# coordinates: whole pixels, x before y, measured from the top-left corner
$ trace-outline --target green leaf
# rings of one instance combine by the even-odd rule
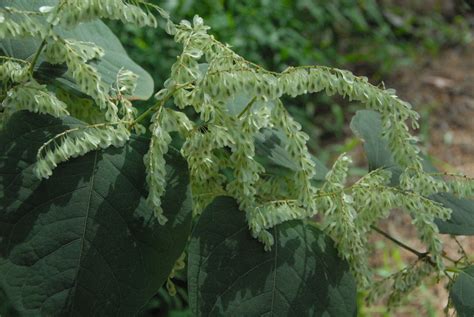
[[[32,172],[37,150],[45,141],[55,134],[84,124],[70,117],[62,119],[22,111],[14,114],[0,136],[0,245],[0,285],[14,306],[22,315],[31,316],[75,315],[80,316],[132,316],[155,294],[166,279],[174,263],[182,252],[190,232],[191,220],[191,201],[186,163],[175,149],[171,149],[167,159],[167,180],[169,185],[163,200],[163,208],[169,220],[165,226],[160,226],[146,203],[145,172],[142,158],[148,147],[147,139],[133,138],[125,147],[96,151],[59,165],[50,179],[39,181]]]
[[[452,286],[450,290],[450,296],[459,317],[470,317],[474,316],[474,266],[469,266],[462,271],[458,276],[455,282]]]
[[[364,141],[364,148],[367,158],[369,166],[369,171],[381,168],[389,169],[392,173],[392,183],[398,183],[398,179],[401,173],[401,169],[394,161],[386,139],[382,135],[382,123],[380,118],[380,114],[374,111],[366,110],[361,110],[356,113],[351,122],[350,126],[355,135],[356,135]]]
[[[92,42],[104,49],[105,55],[98,61],[91,62],[102,76],[102,80],[109,85],[116,81],[116,76],[120,68],[125,68],[135,73],[139,76],[137,87],[135,94],[131,99],[148,99],[153,94],[154,86],[152,77],[142,68],[133,61],[130,58],[118,39],[110,29],[101,21],[98,20],[92,22],[82,23],[73,29],[65,29],[58,26],[54,29],[58,34],[64,38],[73,39],[81,41]],[[0,42],[0,48],[6,55],[17,58],[24,59],[31,59],[41,43],[41,39],[35,38],[23,38],[21,39],[2,39]],[[60,65],[52,65],[45,63],[37,64],[36,71],[36,75],[43,79],[51,79],[53,74],[57,74],[56,81],[66,87],[75,91],[79,91],[78,87],[75,83],[71,76],[65,74],[64,66]],[[37,11],[42,6],[53,6],[57,4],[57,0],[43,0],[39,1],[23,0],[10,1],[4,0],[0,0],[0,7],[13,7],[24,10]]]
[[[272,129],[262,129],[259,134],[257,134],[255,141],[255,150],[256,154],[255,159],[265,167],[266,173],[273,175],[285,176],[290,175],[299,170],[298,166],[283,145],[287,143],[284,136],[280,131]],[[329,170],[327,168],[323,163],[313,156],[311,156],[316,166],[316,175],[314,176],[314,180],[321,181],[325,180],[325,176]]]
[[[370,171],[379,168],[388,168],[392,173],[392,185],[396,186],[401,172],[401,168],[395,164],[388,146],[388,142],[382,135],[382,126],[380,114],[374,111],[362,110],[356,113],[351,122],[351,128],[355,134],[364,140],[364,147],[367,157]],[[450,219],[446,221],[436,220],[440,233],[458,235],[474,235],[474,201],[472,200],[459,198],[449,193],[439,193],[428,197],[431,199],[442,204],[453,211]],[[439,172],[425,157],[423,163],[425,171],[432,172]]]
[[[431,199],[442,204],[446,207],[451,209],[454,211],[450,219],[446,221],[437,220],[436,223],[441,233],[457,235],[474,235],[474,202],[473,200],[458,198],[446,193],[440,193],[430,196]]]
[[[227,197],[218,197],[202,214],[192,236],[188,249],[188,284],[190,305],[194,316],[309,316],[356,316],[356,289],[354,280],[348,269],[348,264],[339,258],[331,240],[312,224],[298,220],[286,222],[273,229],[275,244],[270,252],[265,252],[262,244],[250,236],[244,212],[240,211],[234,199]]]

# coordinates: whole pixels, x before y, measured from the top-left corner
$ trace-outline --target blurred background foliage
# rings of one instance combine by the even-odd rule
[[[212,27],[210,32],[219,40],[230,45],[240,55],[271,70],[281,71],[290,66],[316,64],[348,69],[359,75],[367,76],[375,84],[383,86],[383,81],[399,69],[418,63],[448,47],[462,47],[470,42],[474,21],[472,17],[472,1],[456,0],[253,0],[172,0],[164,1],[150,0],[170,12],[176,23],[180,19],[191,19],[196,13],[205,19],[206,24]],[[332,153],[352,150],[359,143],[353,138],[345,139],[347,123],[357,107],[346,102],[340,98],[316,94],[285,100],[286,105],[312,139],[310,146],[322,161],[330,161]],[[167,77],[171,66],[180,50],[169,36],[161,29],[140,29],[132,26],[109,22],[110,26],[119,37],[132,58],[150,72],[154,78],[157,91]],[[187,306],[185,274],[180,278],[177,282],[178,295],[174,297],[169,296],[164,287],[142,312],[142,316],[190,316]]]

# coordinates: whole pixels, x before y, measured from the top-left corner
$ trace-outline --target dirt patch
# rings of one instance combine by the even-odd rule
[[[471,45],[462,49],[458,48],[447,50],[437,58],[422,62],[410,69],[402,70],[390,80],[390,86],[396,88],[401,98],[409,101],[422,113],[428,113],[426,120],[423,124],[430,127],[426,135],[421,135],[424,139],[428,153],[434,157],[439,168],[450,172],[457,171],[474,178],[474,44]]]

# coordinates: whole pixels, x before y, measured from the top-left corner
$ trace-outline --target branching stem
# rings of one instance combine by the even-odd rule
[[[375,231],[404,249],[416,255],[419,259],[423,259],[427,260],[430,264],[434,265],[435,264],[432,260],[429,255],[429,252],[421,252],[416,250],[397,239],[381,229],[373,225],[370,227]]]
[[[142,121],[151,113],[156,111],[165,105],[165,104],[173,95],[176,91],[182,88],[186,87],[192,83],[189,82],[187,83],[176,86],[164,96],[162,100],[161,100],[151,107],[149,108],[145,111],[132,122],[131,125],[132,126]]]

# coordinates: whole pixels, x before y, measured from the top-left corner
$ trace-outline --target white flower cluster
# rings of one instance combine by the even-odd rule
[[[448,181],[447,186],[448,184],[448,190],[446,191],[454,194],[459,197],[468,198],[474,197],[474,178],[469,178],[465,176],[454,175],[454,179]]]
[[[129,70],[126,69],[122,67],[117,74],[116,82],[114,88],[113,86],[113,90],[117,96],[120,95],[131,96],[134,92],[137,86],[138,75]]]
[[[294,97],[303,94],[318,92],[323,90],[330,95],[337,93],[351,100],[359,101],[382,114],[383,124],[395,160],[402,166],[422,170],[421,159],[418,154],[419,150],[415,143],[417,139],[411,135],[405,121],[410,119],[414,127],[417,127],[418,114],[412,110],[409,104],[399,99],[392,90],[382,90],[368,83],[366,77],[357,77],[347,71],[318,66],[289,68],[282,73],[274,73],[255,67],[244,62],[237,62],[226,69],[219,68],[213,71],[208,70],[205,78],[202,82],[203,89],[212,97],[224,99],[234,94],[244,92],[250,95],[258,95],[270,100],[275,100],[285,94]]]
[[[19,63],[15,61],[10,60],[6,59],[4,63],[0,64],[0,80],[3,82],[10,81],[14,83],[20,83],[28,80],[29,76],[29,63]]]
[[[298,197],[296,207],[305,210],[305,215],[317,212],[312,197],[315,191],[310,181],[315,173],[314,164],[307,150],[306,143],[309,137],[301,131],[301,126],[290,117],[278,98],[270,99],[260,91],[253,93],[242,92],[249,98],[238,114],[229,108],[238,92],[236,88],[228,88],[243,79],[243,72],[236,72],[234,79],[215,78],[211,75],[217,71],[249,67],[247,62],[207,34],[208,27],[204,25],[202,19],[196,16],[192,23],[183,21],[175,27],[175,40],[183,45],[183,51],[172,68],[171,78],[165,82],[165,88],[156,95],[159,100],[172,91],[175,104],[181,109],[190,106],[198,113],[205,129],[196,126],[190,133],[181,135],[186,139],[181,152],[189,164],[196,213],[200,212],[216,195],[226,193],[236,198],[247,215],[253,235],[268,242],[267,247],[270,247],[272,239],[264,229],[286,220],[295,218],[295,215],[288,217],[280,213],[268,213],[263,219],[261,211],[268,208],[257,199],[256,195],[268,187],[268,178],[261,179],[265,172],[264,167],[255,160],[255,139],[261,128],[274,128],[280,130],[289,141],[285,146],[287,151],[298,164],[299,170],[287,180],[293,186],[288,186]],[[248,80],[249,90],[252,86],[261,87],[255,81]],[[230,171],[232,176],[222,174],[223,169]]]
[[[361,229],[361,234],[370,231],[370,226],[377,223],[378,220],[386,218],[389,214],[390,210],[396,206],[396,195],[391,188],[386,186],[390,183],[391,174],[389,171],[382,169],[378,169],[363,177],[357,181],[355,185],[352,186],[352,195],[354,199],[354,203],[357,207],[358,215],[356,220],[357,224]]]
[[[149,194],[147,198],[148,204],[152,207],[157,218],[160,224],[165,224],[167,220],[163,213],[161,206],[161,197],[164,193],[166,188],[166,166],[165,155],[169,149],[169,145],[172,141],[170,133],[176,131],[186,133],[192,129],[192,124],[183,113],[178,112],[168,109],[164,109],[162,104],[158,111],[152,117],[150,129],[152,135],[148,152],[144,157],[144,162],[147,174],[147,182],[149,189]]]
[[[326,182],[318,193],[318,209],[325,210],[325,217],[323,223],[327,231],[335,240],[341,255],[347,259],[356,278],[361,286],[368,286],[371,275],[367,262],[369,249],[367,239],[372,226],[379,220],[388,217],[390,209],[399,208],[408,211],[421,239],[427,246],[433,261],[432,265],[436,266],[439,271],[445,268],[442,259],[442,243],[438,234],[438,229],[435,223],[435,219],[448,220],[451,214],[451,210],[425,197],[423,192],[408,191],[402,188],[388,186],[392,173],[382,169],[373,171],[363,177],[350,187],[345,186],[349,160],[344,154],[335,163],[333,167],[326,177]],[[424,189],[431,183],[432,177],[426,177],[428,185],[423,185]]]
[[[39,84],[33,77],[33,72],[40,57],[52,64],[66,64],[67,72],[71,75],[81,92],[89,96],[98,107],[100,112],[88,110],[89,114],[82,114],[92,125],[69,130],[56,136],[44,144],[38,152],[38,161],[35,167],[35,173],[40,177],[49,177],[56,165],[73,157],[83,155],[93,150],[112,146],[123,146],[130,136],[129,128],[134,128],[137,133],[143,132],[144,127],[134,122],[136,111],[126,96],[132,95],[136,87],[137,76],[130,71],[122,69],[118,72],[116,83],[111,87],[102,81],[100,74],[90,61],[104,57],[104,49],[92,43],[61,37],[59,29],[52,27],[60,23],[64,26],[73,27],[79,23],[103,17],[133,23],[142,26],[156,26],[156,20],[151,13],[143,10],[138,6],[119,0],[88,0],[82,1],[62,0],[53,6],[42,6],[35,12],[6,7],[0,10],[0,38],[33,37],[40,39],[41,43],[30,61],[23,61],[10,57],[2,57],[0,68],[0,80],[6,84],[4,87],[6,96],[2,102],[2,120],[9,113],[19,110],[26,110],[60,117],[69,114],[68,107],[64,101],[70,102],[74,114],[81,112],[80,106],[89,104],[83,102],[78,106],[72,98],[58,90],[62,97],[62,101],[44,85]]]
[[[306,209],[299,207],[296,201],[290,201],[282,200],[280,201],[273,201],[259,205],[259,206],[250,209],[247,213],[247,218],[249,222],[249,227],[254,237],[258,239],[263,243],[266,250],[269,250],[273,244],[273,237],[268,231],[268,230],[285,221],[297,219],[304,219],[308,217],[308,213]]]
[[[409,191],[418,193],[425,196],[440,192],[445,192],[449,191],[448,184],[441,178],[436,178],[424,172],[418,171],[414,171],[412,174],[409,169],[400,175],[400,188]]]
[[[129,123],[133,128],[136,134],[142,134],[146,132],[146,128],[142,125],[134,121],[138,112],[136,108],[132,106],[132,101],[126,97],[132,96],[137,86],[138,75],[126,69],[122,68],[118,71],[115,82],[110,89],[109,94],[115,101],[115,105],[114,109],[118,109],[118,114],[123,121]]]
[[[307,210],[307,215],[311,216],[317,213],[317,208],[315,204],[314,195],[316,191],[311,182],[316,173],[315,164],[311,157],[306,144],[309,139],[308,135],[301,131],[301,125],[292,118],[286,110],[280,100],[271,112],[271,122],[274,128],[279,128],[286,137],[285,149],[296,164],[298,168],[293,177],[293,181],[291,184],[290,193],[293,197],[297,197],[301,207]]]
[[[47,31],[39,22],[36,15],[32,14],[28,12],[19,11],[12,8],[7,7],[0,9],[0,38],[5,38],[24,37],[29,36],[34,37],[43,38],[47,32]],[[18,19],[19,16],[22,19]]]
[[[436,271],[433,266],[429,263],[427,259],[422,260],[418,260],[414,265],[407,267],[400,271],[393,274],[387,278],[373,284],[368,295],[367,301],[370,303],[374,303],[382,297],[389,295],[387,305],[390,309],[391,308],[399,304],[403,298],[421,284],[423,280]]]
[[[144,162],[147,174],[146,179],[149,189],[149,193],[147,199],[148,204],[152,207],[157,218],[160,224],[165,224],[167,220],[161,207],[161,198],[165,191],[166,183],[166,162],[164,156],[168,151],[168,147],[172,140],[170,134],[160,126],[161,121],[157,120],[156,115],[155,115],[152,121],[153,122],[151,126],[152,136],[148,152],[144,157]]]
[[[368,265],[367,246],[367,236],[364,234],[366,230],[366,223],[358,221],[358,208],[352,195],[344,191],[349,165],[353,161],[343,153],[336,161],[331,169],[326,176],[326,182],[318,193],[318,195],[326,198],[319,201],[318,207],[324,211],[323,229],[335,240],[340,255],[347,260],[356,279],[362,287],[367,287],[369,284],[370,273]],[[323,196],[326,192],[329,196]]]
[[[434,218],[446,219],[450,214],[449,210],[423,196],[449,189],[448,185],[424,172],[415,139],[410,133],[406,122],[410,120],[413,127],[417,127],[418,115],[409,104],[397,98],[393,90],[384,90],[369,84],[367,78],[355,76],[347,71],[317,66],[289,68],[281,73],[271,72],[247,61],[206,33],[209,29],[197,15],[192,22],[184,21],[172,28],[175,41],[183,45],[183,50],[172,67],[171,76],[165,83],[165,88],[155,96],[159,100],[171,95],[176,106],[181,109],[191,106],[203,122],[190,130],[179,131],[186,140],[181,150],[189,165],[196,215],[216,196],[226,194],[235,197],[246,214],[252,235],[264,243],[267,250],[274,243],[269,229],[283,221],[310,217],[323,210],[325,228],[336,241],[342,255],[348,259],[355,274],[362,285],[368,285],[370,274],[367,262],[367,237],[377,221],[388,216],[389,210],[399,206],[409,211],[422,239],[427,245],[437,265],[441,268],[441,247]],[[337,93],[351,100],[356,100],[381,113],[384,132],[397,163],[404,168],[400,188],[389,187],[390,172],[381,170],[375,171],[364,177],[348,189],[345,185],[349,158],[342,155],[327,176],[325,185],[318,190],[312,183],[316,170],[306,145],[309,137],[301,131],[301,127],[287,112],[279,99],[284,95],[295,96],[322,91],[331,95]],[[263,128],[275,129],[285,137],[283,147],[298,168],[290,175],[268,176],[263,166],[255,158],[255,139]],[[151,194],[157,202],[166,184],[160,183],[149,188],[160,188],[159,195]],[[161,142],[170,142],[169,138],[162,138]]]
[[[96,46],[95,44],[63,39],[56,36],[45,46],[44,54],[48,62],[55,64],[59,64],[66,63],[69,72],[72,76],[82,92],[92,97],[99,107],[106,110],[106,120],[111,122],[118,120],[117,113],[118,109],[116,108],[115,104],[110,101],[108,97],[108,91],[101,79],[100,75],[96,68],[87,63],[89,60],[102,57],[104,53],[102,49]]]
[[[98,149],[104,149],[111,146],[120,147],[124,146],[130,137],[130,132],[125,125],[119,124],[115,125],[109,124],[96,124],[98,125],[84,126],[65,131],[46,143],[39,149],[36,163],[34,169],[35,174],[40,178],[49,178],[52,174],[53,169],[56,168],[59,163],[67,161],[68,159],[84,155],[91,151]]]
[[[146,12],[138,6],[121,0],[62,0],[59,5],[46,11],[50,12],[47,20],[54,25],[60,23],[69,27],[73,27],[80,23],[102,18],[120,20],[124,23],[129,23],[134,24],[140,27],[148,26],[153,27],[157,26],[156,18],[150,12]]]
[[[400,191],[396,193],[397,199],[397,207],[403,208],[409,211],[413,225],[417,228],[419,237],[428,247],[428,251],[431,253],[436,265],[440,269],[444,269],[444,266],[442,258],[442,242],[438,234],[439,232],[437,225],[434,222],[436,218],[443,220],[447,220],[450,218],[452,210],[444,207],[440,204],[421,195],[416,193],[400,192]]]
[[[66,104],[58,99],[51,91],[49,91],[45,85],[41,85],[32,79],[31,80],[23,84],[14,87],[8,91],[6,97],[1,104],[3,108],[10,113],[21,110],[28,110],[32,112],[46,114],[50,114],[56,117],[60,117],[69,114],[66,108],[67,108]]]

